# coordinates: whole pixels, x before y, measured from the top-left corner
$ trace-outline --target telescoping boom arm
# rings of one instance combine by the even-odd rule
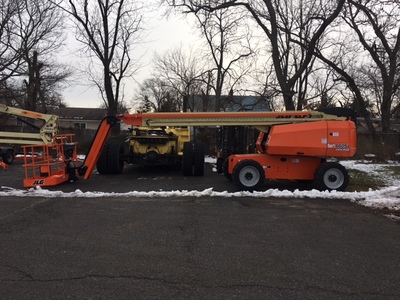
[[[54,137],[58,132],[58,115],[44,114],[27,110],[11,107],[1,104],[0,105],[0,112],[3,113],[13,115],[18,117],[21,121],[38,130],[38,133],[5,132],[3,131],[0,132],[0,143],[15,144],[25,144],[27,145],[46,144],[52,143]],[[44,124],[40,127],[36,126],[22,118],[38,119],[43,120]]]
[[[255,127],[261,131],[265,131],[270,126],[282,124],[295,123],[312,122],[326,120],[346,120],[346,117],[328,114],[317,111],[285,111],[283,112],[214,112],[160,113],[148,113],[126,114],[117,116],[117,118],[127,125],[138,127],[143,126],[151,127],[168,126],[251,126]]]

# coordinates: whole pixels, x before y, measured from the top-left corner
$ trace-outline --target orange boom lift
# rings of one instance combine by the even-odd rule
[[[257,153],[231,155],[225,162],[224,174],[243,190],[253,190],[259,188],[265,179],[282,180],[313,180],[318,188],[330,190],[343,190],[347,187],[349,180],[348,174],[345,168],[337,162],[329,162],[328,157],[345,158],[352,157],[356,150],[356,129],[354,111],[342,109],[335,109],[328,111],[243,112],[161,113],[143,113],[108,116],[100,123],[97,133],[87,154],[85,160],[80,166],[76,166],[76,150],[71,150],[73,142],[69,141],[65,143],[61,142],[53,145],[46,145],[46,148],[56,147],[56,156],[46,155],[47,161],[25,163],[26,172],[25,187],[54,185],[69,180],[75,180],[78,175],[86,179],[90,177],[99,159],[110,169],[110,173],[121,173],[124,162],[129,161],[129,154],[125,156],[122,145],[105,143],[111,129],[118,121],[134,127],[197,126],[255,126],[260,132],[257,142]],[[182,149],[182,163],[184,172],[188,170],[194,170],[195,175],[202,175],[202,164],[204,167],[204,155],[200,160],[199,155],[195,156],[196,145],[191,142],[185,142]],[[44,166],[45,172],[33,172],[34,168],[39,170]],[[55,166],[59,164],[63,166],[62,171]],[[48,161],[54,162],[53,167]],[[55,180],[57,176],[63,178]]]

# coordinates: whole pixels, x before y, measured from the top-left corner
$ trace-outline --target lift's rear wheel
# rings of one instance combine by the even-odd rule
[[[108,140],[104,146],[99,158],[96,166],[97,170],[100,174],[120,174],[123,170],[124,161],[123,161],[122,157],[124,153],[123,143],[119,140]]]
[[[193,165],[194,161],[193,156],[194,150],[193,143],[191,142],[185,142],[183,146],[183,154],[182,163],[183,175],[186,176],[192,176],[193,174]]]
[[[204,147],[203,143],[199,142],[195,142],[194,145],[193,168],[194,166],[194,176],[203,176],[204,174],[204,168],[205,158]]]
[[[8,164],[6,165],[11,165],[13,163],[15,155],[14,156],[14,151],[10,149],[6,151],[6,152],[2,158],[4,163]]]
[[[263,183],[265,178],[265,174],[264,170],[260,164],[256,161],[252,160],[243,160],[238,163],[233,169],[232,178],[233,182],[242,189],[251,191],[260,187]]]
[[[314,181],[317,188],[321,190],[332,190],[343,191],[347,187],[349,182],[349,178],[347,170],[340,164],[335,162],[323,162],[317,169],[315,175],[315,179]]]

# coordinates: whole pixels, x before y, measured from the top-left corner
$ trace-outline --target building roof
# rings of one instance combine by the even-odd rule
[[[221,95],[220,102],[221,110],[226,111],[269,111],[271,110],[268,103],[266,99],[259,96],[252,96],[230,95]],[[216,99],[215,95],[208,95],[206,99],[203,95],[193,95],[189,100],[189,108],[195,111],[214,111]]]
[[[103,119],[106,115],[107,114],[107,110],[102,108],[90,108],[68,107],[62,107],[60,108],[56,108],[50,109],[49,108],[48,113],[56,115],[58,115],[60,120],[64,119],[65,120],[69,119],[72,120],[99,120]]]
[[[222,100],[225,100],[226,110],[229,111],[270,111],[270,109],[268,103],[264,101],[263,102],[261,97],[251,96],[234,96],[230,98],[232,99],[226,98]]]

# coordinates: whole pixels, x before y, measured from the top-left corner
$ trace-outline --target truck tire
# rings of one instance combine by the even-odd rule
[[[349,181],[349,176],[347,170],[341,164],[334,162],[323,162],[317,169],[315,173],[314,183],[317,189],[322,190],[327,190],[332,191],[330,190],[344,191],[348,185]]]
[[[108,140],[104,146],[99,158],[96,166],[97,170],[100,174],[118,174],[122,173],[123,169],[124,162],[122,159],[123,153],[124,155],[124,150],[122,142],[118,140]]]
[[[225,160],[224,158],[220,157],[218,157],[217,160],[216,169],[217,167],[217,173],[223,173],[223,164]]]
[[[251,160],[242,160],[234,167],[232,175],[232,181],[239,187],[244,190],[252,191],[260,187],[264,182],[265,177],[265,173],[263,168],[257,161]]]
[[[14,152],[12,149],[8,149],[2,157],[4,163],[8,164],[6,165],[11,165],[13,162],[15,157]]]
[[[232,181],[232,175],[228,173],[229,165],[229,157],[225,159],[222,166],[223,173],[226,178],[230,181]]]
[[[197,142],[195,143],[194,144],[194,154],[193,158],[194,172],[194,176],[204,176],[204,171],[205,157],[204,146],[202,142]]]
[[[108,142],[106,142],[102,150],[97,162],[96,167],[97,171],[101,174],[108,174],[107,160],[108,146]]]
[[[194,154],[194,147],[192,142],[185,142],[183,148],[182,168],[184,177],[185,176],[192,176],[193,174]]]

